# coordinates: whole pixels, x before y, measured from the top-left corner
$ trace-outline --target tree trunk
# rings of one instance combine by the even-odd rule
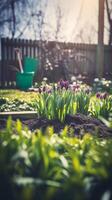
[[[99,0],[99,9],[98,24],[98,39],[97,54],[97,69],[96,73],[97,77],[101,78],[103,77],[104,63],[104,1],[106,0]]]
[[[112,45],[112,25],[111,12],[109,6],[108,0],[106,0],[106,6],[107,16],[109,24],[109,35],[108,44],[111,45]]]

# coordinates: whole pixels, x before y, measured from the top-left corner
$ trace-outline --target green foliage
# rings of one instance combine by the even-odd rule
[[[2,97],[1,99],[0,97],[0,106],[2,106],[2,105],[7,103],[7,98]]]
[[[112,128],[112,113],[110,113],[108,120],[103,118],[104,117],[100,117],[100,119],[107,127]]]
[[[75,99],[76,103],[76,111],[77,113],[81,113],[87,115],[88,113],[89,106],[90,102],[91,94],[88,94],[82,91],[80,92],[79,92],[75,94],[75,97],[76,101]]]
[[[16,89],[10,90],[11,89],[7,90],[3,89],[5,90],[0,90],[0,100],[2,98],[6,98],[4,99],[8,98],[9,101],[14,101],[12,100],[18,99],[24,101],[25,99],[26,102],[30,102],[34,99],[38,97],[38,96],[37,92],[29,92],[31,91],[27,92],[22,91],[18,90],[14,90]]]
[[[29,111],[33,110],[33,109],[30,103],[23,101],[24,100],[15,99],[11,101],[8,99],[4,98],[0,98],[0,106],[1,104],[0,108],[0,112],[4,112],[7,111],[5,112],[12,111]]]
[[[112,111],[112,96],[108,96],[105,98],[95,98],[97,97],[92,95],[94,94],[87,94],[87,93],[82,91],[78,92],[74,92],[69,90],[63,90],[59,91],[54,91],[51,93],[42,93],[38,95],[38,99],[33,101],[32,103],[32,107],[38,112],[39,116],[41,116],[45,117],[49,119],[56,119],[56,118],[63,122],[67,114],[71,114],[73,115],[77,113],[81,113],[87,115],[91,115],[97,118],[98,118],[101,116],[107,119]]]
[[[109,118],[110,113],[112,113],[112,96],[109,96],[105,99],[99,99],[95,97],[91,99],[90,104],[89,110],[92,115],[97,118],[99,118],[101,116],[107,119]]]
[[[30,92],[24,93],[26,92],[19,93],[15,90],[15,98],[14,95],[8,93],[8,91],[1,91],[0,95],[1,93],[4,96],[0,98],[0,111],[22,111],[33,110],[37,111],[38,115],[41,116],[45,117],[49,119],[59,119],[63,123],[67,114],[73,115],[77,113],[81,113],[85,115],[91,115],[97,118],[102,117],[106,119],[109,117],[110,113],[112,113],[112,96],[107,93],[97,93],[95,94],[83,88],[80,89],[79,86],[75,85],[75,90],[71,89],[61,88],[57,89],[53,86],[52,90],[51,88],[44,91],[45,88],[39,92],[39,88],[37,93]],[[20,93],[20,97],[18,96]]]
[[[112,199],[112,147],[112,139],[107,140],[107,139],[102,140],[98,138],[90,136],[88,133],[82,139],[74,138],[71,134],[70,138],[67,126],[63,131],[60,136],[55,134],[52,127],[48,127],[44,136],[41,131],[37,130],[34,134],[25,127],[23,127],[20,121],[13,123],[10,117],[7,122],[7,127],[0,132],[0,199],[3,199],[20,200],[18,199],[27,200],[37,199],[42,200],[62,200],[60,199],[69,200],[77,199],[80,200],[84,200],[104,199],[105,196],[108,195],[108,199]]]
[[[55,91],[55,90],[51,93],[41,93],[38,97],[38,99],[33,102],[32,105],[37,111],[40,116],[43,116],[48,118],[49,119],[56,119],[56,118],[63,122],[67,114],[74,114],[78,112],[85,114],[88,114],[89,103],[90,99],[90,95],[87,94],[83,92],[73,93],[73,92],[69,90]]]

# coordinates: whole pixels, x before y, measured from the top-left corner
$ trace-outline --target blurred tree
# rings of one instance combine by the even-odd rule
[[[27,0],[0,0],[0,35],[2,35],[3,36],[6,32],[6,34],[11,36],[12,38],[15,37],[16,32],[18,27],[18,24],[22,23],[21,22],[21,18],[23,14],[23,12],[27,5]]]
[[[56,10],[56,25],[55,36],[55,40],[58,41],[60,37],[61,30],[62,26],[62,21],[63,17],[62,10],[59,4],[58,3]]]
[[[84,24],[84,26],[80,28],[78,33],[76,34],[75,38],[76,42],[77,40],[81,43],[85,43],[92,44],[96,42],[96,37],[97,39],[98,31],[94,28],[96,27],[90,24],[89,23],[89,27],[88,24]]]

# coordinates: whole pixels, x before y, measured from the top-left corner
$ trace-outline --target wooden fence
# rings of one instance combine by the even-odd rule
[[[1,41],[1,51],[0,74],[0,86],[4,87],[11,86],[11,87],[15,85],[16,75],[16,70],[14,69],[19,68],[19,67],[16,54],[14,49],[17,48],[21,49],[22,58],[25,56],[31,57],[38,58],[40,62],[39,70],[36,75],[35,77],[35,81],[40,81],[43,77],[47,77],[51,81],[57,81],[61,78],[67,78],[65,79],[72,78],[70,77],[76,75],[80,74],[85,75],[89,77],[95,77],[96,75],[96,70],[97,50],[97,46],[95,45],[84,44],[64,43],[49,42],[43,41],[45,42],[37,41],[20,39],[16,39],[2,38]],[[111,76],[112,74],[112,47],[106,46],[105,44],[104,51],[104,76],[106,75]]]

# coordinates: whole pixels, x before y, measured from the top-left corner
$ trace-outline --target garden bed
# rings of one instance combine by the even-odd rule
[[[89,133],[93,135],[98,135],[96,136],[104,138],[108,138],[112,137],[112,129],[107,127],[102,121],[93,117],[88,116],[81,114],[71,115],[67,115],[64,122],[60,122],[58,119],[54,119],[50,120],[44,117],[37,117],[36,118],[37,114],[36,112],[24,112],[20,114],[19,112],[13,112],[11,116],[14,121],[17,119],[20,119],[24,127],[25,124],[31,131],[37,131],[35,130],[40,129],[44,132],[46,131],[47,127],[52,126],[54,130],[55,133],[60,134],[60,133],[66,126],[70,133],[74,134],[74,136],[81,138],[84,134]],[[7,119],[7,117],[9,113],[6,113],[2,119],[0,119],[0,129],[5,128]]]
[[[0,115],[1,119],[0,128],[5,127],[6,123],[6,119],[10,114],[13,120],[20,119],[23,125],[27,125],[30,130],[33,131],[40,128],[45,131],[48,126],[52,126],[56,134],[60,134],[61,130],[65,128],[65,126],[76,136],[81,136],[86,133],[90,133],[94,135],[105,138],[106,137],[111,137],[112,133],[112,129],[107,127],[99,118],[101,117],[108,120],[112,112],[112,97],[111,92],[105,85],[110,84],[110,82],[105,81],[101,83],[96,81],[93,85],[94,87],[92,88],[84,84],[78,83],[69,84],[69,82],[61,80],[58,84],[50,85],[44,84],[37,88],[36,92],[27,92],[15,91],[15,97],[13,95],[14,91],[1,91],[1,95],[0,102],[1,106],[0,109],[1,113]]]
[[[75,199],[77,200],[112,199],[112,159],[111,161],[112,153],[112,95],[111,91],[97,91],[87,87],[76,84],[70,86],[67,81],[62,81],[56,87],[54,86],[50,88],[46,86],[40,87],[36,93],[27,92],[27,93],[15,91],[10,92],[6,91],[1,91],[0,106],[1,113],[0,124],[0,183],[1,190],[0,193],[0,199],[6,199],[17,200],[22,199],[37,200],[35,199],[44,200],[69,200]],[[10,117],[7,121],[9,115],[12,117],[12,121]]]
[[[97,119],[92,117],[88,117],[82,114],[77,114],[73,116],[69,115],[67,115],[64,122],[63,123],[56,119],[52,120],[48,120],[48,119],[42,117],[40,118],[31,119],[27,120],[23,120],[23,124],[27,125],[30,128],[28,129],[35,131],[33,130],[39,129],[41,128],[44,132],[48,126],[52,126],[54,128],[54,132],[59,133],[67,126],[70,133],[74,134],[74,136],[78,137],[82,137],[84,134],[89,133],[95,135],[95,134],[100,137],[106,138],[107,137],[112,137],[112,129],[105,126],[101,121]]]

